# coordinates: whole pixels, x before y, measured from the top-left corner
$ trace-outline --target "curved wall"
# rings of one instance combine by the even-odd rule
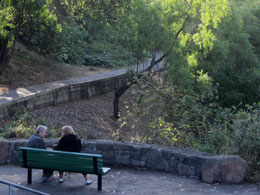
[[[125,143],[106,140],[100,140],[90,141],[82,140],[83,147],[81,152],[96,154],[102,154],[105,166],[115,165],[146,168],[150,169],[170,172],[179,175],[198,178],[208,183],[222,182],[229,183],[237,183],[243,181],[244,177],[245,177],[247,164],[243,159],[238,156],[225,155],[217,156],[213,156],[206,153],[198,152],[172,147],[164,147],[139,143]],[[26,140],[22,140],[16,140],[12,141],[4,140],[0,140],[0,164],[19,164],[19,146],[26,146]],[[46,145],[51,148],[59,140],[55,139],[46,139]]]

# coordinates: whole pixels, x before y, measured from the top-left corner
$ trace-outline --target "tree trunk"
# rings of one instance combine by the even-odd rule
[[[125,85],[116,90],[116,92],[114,94],[113,109],[114,107],[114,116],[117,120],[119,117],[119,100],[120,98],[123,94],[128,89],[134,84],[138,81],[132,77],[132,80]],[[157,64],[161,62],[168,54],[170,52],[166,52],[165,54],[161,56],[158,60],[155,60],[155,58],[156,56],[154,55],[149,66],[144,70],[144,72],[148,72],[150,76],[150,72],[151,73],[153,67]],[[143,76],[142,73],[138,73],[137,78],[138,79],[142,77]]]
[[[125,85],[116,90],[115,94],[114,95],[113,108],[114,106],[114,116],[117,120],[119,117],[119,99],[123,93],[135,83],[136,83],[136,80],[134,80],[128,84]]]
[[[8,58],[8,51],[9,53],[8,44],[8,39],[1,39],[0,37],[0,75],[2,74],[7,66],[9,61]]]

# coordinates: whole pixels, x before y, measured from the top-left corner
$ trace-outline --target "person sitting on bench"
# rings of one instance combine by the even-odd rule
[[[57,144],[54,148],[54,150],[66,151],[71,152],[80,152],[82,148],[81,140],[76,136],[74,131],[72,127],[70,126],[63,126],[62,129],[62,133],[63,137],[59,140],[58,145]],[[90,185],[92,182],[89,178],[88,180],[87,174],[83,174],[84,180],[85,178],[86,185]],[[59,183],[63,183],[64,182],[63,175],[64,173],[60,171],[59,174]]]
[[[45,143],[43,139],[46,137],[47,133],[47,127],[42,125],[38,125],[36,129],[36,133],[30,137],[26,145],[27,147],[43,149],[46,149],[46,147]],[[41,179],[42,179],[42,181],[46,182],[50,180],[51,180],[53,172],[54,171],[47,170],[43,170],[43,175]]]

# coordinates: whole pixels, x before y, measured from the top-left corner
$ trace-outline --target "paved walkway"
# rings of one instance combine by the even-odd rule
[[[0,106],[8,102],[22,98],[23,98],[36,94],[42,93],[42,92],[51,90],[55,89],[71,84],[83,83],[96,80],[109,78],[112,77],[119,76],[125,74],[128,70],[124,68],[118,70],[107,72],[89,75],[81,77],[66,80],[62,80],[49,83],[36,85],[20,88],[8,90],[2,93],[0,93]],[[138,71],[142,70],[149,65],[149,61],[146,61],[148,62],[139,65],[138,67]],[[129,69],[136,71],[136,67],[133,67]]]
[[[89,186],[84,185],[84,178],[79,174],[71,174],[71,177],[66,179],[64,183],[60,184],[57,182],[58,176],[56,172],[53,180],[47,183],[42,183],[40,180],[41,174],[41,170],[33,170],[33,181],[32,185],[27,185],[27,169],[16,166],[4,165],[6,166],[0,166],[0,179],[8,181],[38,190],[47,193],[54,195],[78,195],[82,194],[95,195],[115,195],[119,194],[130,195],[184,195],[188,194],[195,195],[217,195],[221,194],[226,195],[260,195],[260,186],[258,185],[245,183],[234,185],[219,184],[211,185],[203,183],[197,179],[177,176],[169,173],[154,171],[143,169],[124,168],[114,167],[110,173],[103,177],[103,192],[97,192],[97,177],[94,175],[89,175],[89,178],[94,182]],[[0,184],[0,194],[3,195],[8,194],[8,186]],[[24,195],[31,194],[20,190],[15,190],[14,194]]]
[[[120,69],[120,70],[109,72],[102,73],[85,76],[67,80],[63,80],[44,84],[35,85],[22,88],[13,89],[5,91],[4,93],[0,93],[0,105],[9,102],[13,100],[17,100],[21,98],[27,97],[32,95],[42,93],[42,92],[51,90],[59,88],[65,86],[65,85],[74,84],[87,82],[95,80],[108,78],[110,77],[122,75],[126,73],[126,69]]]

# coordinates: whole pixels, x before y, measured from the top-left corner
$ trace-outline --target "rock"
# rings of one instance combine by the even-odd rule
[[[178,166],[178,174],[184,176],[189,176],[187,177],[193,176],[197,175],[196,174],[193,167],[185,165],[184,165],[181,163],[179,163]]]
[[[147,154],[147,158],[145,162],[146,163],[146,167],[150,169],[159,170],[164,170],[165,166],[165,164],[163,160],[163,158],[162,151],[159,149],[154,148],[148,153]]]
[[[202,180],[207,183],[214,183],[218,182],[223,183],[238,183],[243,181],[246,173],[247,167],[247,163],[245,160],[238,156],[224,155],[220,155],[218,156],[214,156],[210,157],[206,160],[202,166],[201,170],[202,174]]]
[[[1,139],[0,140],[0,164],[5,164],[7,159],[8,155],[9,142],[5,140]]]

